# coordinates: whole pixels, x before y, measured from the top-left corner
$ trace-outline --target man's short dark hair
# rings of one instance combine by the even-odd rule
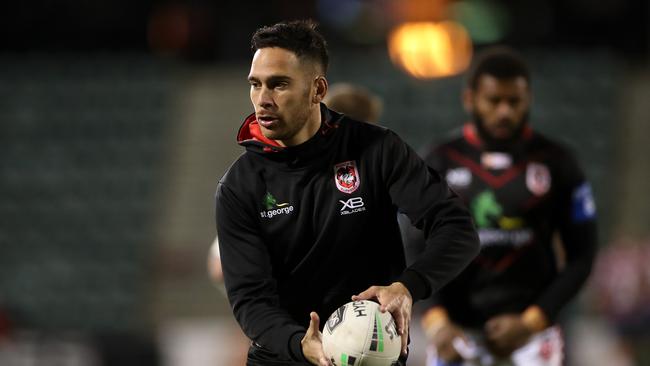
[[[259,29],[253,34],[251,45],[252,51],[254,52],[262,48],[273,47],[277,47],[285,49],[295,53],[297,57],[311,60],[322,66],[323,72],[326,73],[328,67],[329,59],[327,44],[323,36],[316,30],[317,24],[311,20],[296,20],[298,21],[283,22],[270,26],[266,26]]]
[[[523,77],[527,82],[529,87],[531,82],[530,77],[530,71],[528,65],[520,54],[511,48],[503,46],[497,46],[485,50],[477,55],[474,63],[468,74],[467,85],[474,90],[477,88],[480,77],[484,75],[489,75],[501,80],[513,79],[519,77]]]

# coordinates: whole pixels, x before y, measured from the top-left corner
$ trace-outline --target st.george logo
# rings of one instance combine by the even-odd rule
[[[278,203],[276,198],[269,192],[267,192],[263,199],[263,203],[264,209],[260,213],[261,218],[266,218],[270,219],[276,216],[281,215],[288,215],[294,210],[294,206],[289,204],[288,202]]]
[[[350,194],[357,190],[360,185],[360,182],[358,170],[355,161],[347,161],[334,165],[335,181],[337,189],[342,192]]]

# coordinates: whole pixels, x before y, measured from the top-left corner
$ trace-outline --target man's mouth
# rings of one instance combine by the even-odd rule
[[[276,124],[279,119],[277,116],[271,115],[261,115],[257,116],[257,118],[258,123],[263,127],[267,128],[271,127],[275,124]]]
[[[499,121],[494,125],[493,130],[503,133],[509,133],[513,130],[513,125],[510,121],[504,120],[501,121]]]

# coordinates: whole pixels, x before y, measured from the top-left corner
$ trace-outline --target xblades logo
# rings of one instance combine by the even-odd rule
[[[365,211],[364,203],[362,197],[354,197],[347,200],[338,200],[343,205],[340,210],[340,215],[348,215],[354,213]]]
[[[267,211],[261,211],[259,215],[263,218],[271,218],[278,215],[283,214],[285,215],[290,213],[294,210],[293,206],[286,202],[284,203],[277,203],[277,199],[269,192],[267,192],[263,200],[263,204]]]

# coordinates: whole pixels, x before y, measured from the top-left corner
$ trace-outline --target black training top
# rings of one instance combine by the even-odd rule
[[[558,312],[580,289],[590,272],[596,246],[595,207],[590,187],[574,158],[565,148],[526,127],[521,139],[508,151],[489,151],[484,148],[473,125],[465,124],[463,136],[430,150],[424,160],[446,177],[448,183],[463,199],[472,213],[480,237],[481,251],[467,269],[434,297],[437,304],[444,306],[454,321],[464,326],[479,328],[492,316],[510,312],[520,313],[531,305],[539,305],[549,320],[554,321]],[[554,235],[560,233],[561,244],[554,250]],[[412,240],[408,240],[410,251],[415,249]]]
[[[403,282],[416,301],[436,291],[460,272],[478,252],[478,239],[468,211],[439,175],[432,170],[396,135],[388,129],[350,119],[321,105],[322,126],[313,137],[301,145],[283,148],[263,136],[254,115],[249,116],[239,131],[238,141],[247,150],[229,169],[219,182],[216,197],[217,227],[226,288],[235,317],[249,338],[278,355],[278,359],[304,361],[300,341],[309,323],[309,311],[317,311],[323,322],[334,310],[371,285],[387,285],[395,281]],[[428,238],[426,249],[417,262],[405,269],[405,258],[396,215],[398,206]]]

